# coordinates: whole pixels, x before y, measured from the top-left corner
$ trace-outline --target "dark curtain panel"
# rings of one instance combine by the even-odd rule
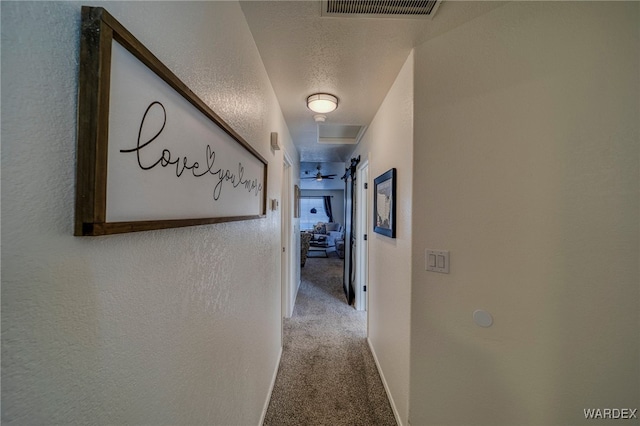
[[[329,222],[334,222],[332,210],[331,201],[331,196],[324,196],[324,204],[325,212],[329,219]]]

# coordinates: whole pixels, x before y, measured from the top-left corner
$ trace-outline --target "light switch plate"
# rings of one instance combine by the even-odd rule
[[[449,274],[450,260],[449,251],[439,250],[435,250],[427,249],[425,254],[425,258],[426,270],[436,272]]]

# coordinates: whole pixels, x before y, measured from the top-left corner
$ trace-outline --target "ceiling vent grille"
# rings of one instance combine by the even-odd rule
[[[442,0],[322,0],[322,16],[339,17],[387,18],[431,18],[435,13],[441,1]]]

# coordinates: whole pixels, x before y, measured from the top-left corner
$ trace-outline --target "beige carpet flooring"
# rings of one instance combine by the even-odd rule
[[[309,258],[301,271],[301,283],[292,317],[284,322],[284,349],[274,388],[263,425],[397,425],[366,340],[366,313],[357,311],[346,304],[342,286],[342,260],[338,258],[335,252],[328,252],[328,258]]]

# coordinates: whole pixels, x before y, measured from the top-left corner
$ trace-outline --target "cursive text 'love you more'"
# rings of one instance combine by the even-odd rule
[[[220,200],[224,184],[229,183],[234,189],[243,188],[256,196],[262,191],[262,185],[257,178],[244,178],[244,165],[240,162],[236,171],[222,168],[216,168],[216,153],[210,145],[206,145],[204,156],[204,167],[197,161],[192,161],[186,156],[175,155],[167,148],[163,149],[159,158],[143,158],[143,151],[158,139],[165,129],[167,118],[166,108],[160,102],[154,101],[147,107],[140,124],[136,147],[129,149],[121,149],[120,153],[136,153],[138,165],[143,170],[151,170],[159,165],[164,168],[168,167],[175,168],[175,173],[178,178],[182,177],[185,173],[194,177],[215,176],[217,180],[212,195],[214,200]],[[142,136],[143,130],[147,116],[154,109],[162,113],[162,125],[155,135],[147,140],[143,141]]]

